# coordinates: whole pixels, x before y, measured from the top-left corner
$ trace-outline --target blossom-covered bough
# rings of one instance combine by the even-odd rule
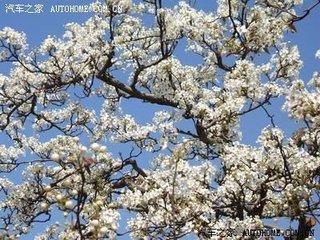
[[[268,219],[283,218],[297,224],[298,234],[295,239],[306,239],[308,231],[319,221],[320,195],[319,185],[320,167],[320,73],[315,73],[307,88],[299,76],[302,65],[297,47],[285,42],[284,37],[289,32],[296,32],[295,23],[305,18],[318,5],[320,1],[284,0],[219,0],[217,10],[210,12],[201,11],[190,1],[140,0],[109,0],[92,6],[107,5],[106,11],[95,15],[83,24],[71,23],[66,25],[66,32],[62,37],[48,36],[38,48],[28,48],[26,36],[8,27],[0,30],[0,59],[2,65],[11,63],[10,73],[0,75],[0,119],[1,139],[5,144],[0,146],[0,201],[0,239],[17,239],[35,229],[48,228],[38,233],[36,239],[114,239],[123,235],[138,239],[176,239],[189,237],[204,239],[231,239],[224,235],[219,237],[209,233],[214,229],[233,230],[240,234],[233,235],[232,239],[257,239],[253,236],[242,236],[242,232],[251,229],[281,228],[269,225]],[[262,109],[271,123],[261,131],[257,145],[241,144],[240,121],[244,115]],[[285,98],[283,108],[294,121],[299,121],[302,126],[290,138],[278,127],[270,110],[274,98]],[[146,124],[140,123],[141,117],[128,114],[124,105],[131,101],[154,112],[153,118]],[[133,214],[124,231],[119,222],[122,211]],[[107,149],[113,144],[124,144],[119,155]],[[195,58],[193,66],[185,63],[187,58]],[[114,12],[114,5],[121,5],[122,12]],[[302,5],[303,12],[296,12],[296,5]]]

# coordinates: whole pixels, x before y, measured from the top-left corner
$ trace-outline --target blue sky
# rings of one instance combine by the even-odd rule
[[[61,4],[88,4],[93,1],[87,0],[73,0],[69,1],[59,0],[11,0],[2,0],[0,3],[0,30],[7,25],[19,31],[23,31],[26,33],[30,47],[31,48],[40,44],[45,39],[47,35],[52,35],[61,36],[64,31],[63,25],[69,22],[83,22],[92,14],[78,13],[50,13],[51,6]],[[301,73],[301,78],[306,81],[310,79],[314,71],[320,70],[320,61],[317,61],[314,56],[316,50],[320,48],[319,32],[320,30],[320,8],[318,7],[305,19],[301,22],[297,24],[297,34],[288,33],[287,39],[299,46],[301,57],[304,62],[304,67]],[[249,114],[242,119],[241,124],[241,128],[243,132],[243,143],[255,144],[256,139],[262,128],[269,124],[269,121],[261,110]],[[271,109],[278,109],[274,111],[276,124],[286,131],[289,136],[298,125],[292,121],[289,121],[286,113],[279,111],[282,103],[283,99],[274,100],[274,105]],[[139,121],[144,122],[150,121],[153,115],[155,108],[140,104],[138,100],[132,104],[126,104],[125,111],[135,116],[138,116]],[[6,13],[6,4],[44,4],[44,12],[39,14],[35,13]],[[207,0],[197,0],[197,6],[207,11],[214,9],[217,1]],[[9,67],[0,63],[0,73],[8,72]],[[192,64],[193,59],[189,59],[187,64]],[[0,144],[5,143],[4,139],[0,139]],[[320,236],[319,228],[317,228],[317,235]],[[314,1],[304,1],[308,3]],[[118,148],[113,149],[118,151]],[[185,53],[179,53],[182,55]]]

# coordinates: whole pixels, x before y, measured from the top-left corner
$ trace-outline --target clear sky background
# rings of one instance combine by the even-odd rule
[[[7,26],[26,33],[30,48],[37,46],[49,35],[61,36],[64,31],[63,25],[69,22],[83,22],[89,17],[93,14],[79,13],[50,13],[51,6],[62,4],[88,4],[93,1],[87,0],[70,0],[68,1],[62,0],[3,0],[0,3],[0,29]],[[304,62],[304,66],[300,78],[307,82],[312,76],[314,71],[320,70],[320,61],[315,59],[315,51],[320,48],[320,8],[318,7],[305,19],[301,22],[297,23],[297,34],[287,33],[287,39],[299,46],[301,57]],[[243,143],[251,144],[255,144],[257,137],[260,133],[262,128],[266,126],[270,123],[263,111],[254,111],[243,118],[241,122],[241,129],[243,132]],[[152,119],[155,108],[150,105],[141,104],[134,100],[134,103],[125,103],[125,112],[129,113],[137,117],[140,122],[144,123],[148,122]],[[276,109],[270,112],[275,113],[275,121],[278,126],[286,131],[289,137],[299,124],[289,120],[286,113],[279,111],[280,110],[283,99],[273,101],[274,105],[269,109]],[[39,14],[35,13],[6,13],[6,4],[44,4],[44,12]],[[212,0],[197,0],[197,7],[209,11],[215,9],[216,5],[216,1]],[[0,64],[0,73],[7,73],[9,68],[6,64]],[[187,57],[186,63],[190,65],[194,63],[194,59]],[[315,1],[309,0],[305,0],[305,4],[311,4]],[[38,232],[44,230],[44,228],[36,228],[34,232]],[[320,236],[319,226],[316,230],[317,236]],[[2,138],[0,144],[6,143],[6,139]],[[171,4],[179,2],[175,0],[170,0]],[[120,222],[123,228],[125,218]],[[184,52],[177,52],[183,56]],[[119,149],[116,146],[115,151]],[[30,237],[22,239],[30,239]]]

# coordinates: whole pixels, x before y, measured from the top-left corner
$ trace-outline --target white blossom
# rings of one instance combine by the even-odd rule
[[[217,9],[200,9],[189,1],[147,1],[111,0],[93,2],[90,7],[101,11],[82,23],[66,23],[63,36],[47,36],[38,47],[28,48],[26,35],[6,26],[0,32],[0,63],[11,71],[0,73],[0,132],[2,142],[0,146],[0,218],[0,239],[34,238],[38,240],[61,239],[116,239],[120,237],[138,239],[231,239],[225,236],[206,236],[206,230],[231,229],[237,233],[232,239],[253,239],[241,234],[251,229],[266,229],[270,220],[280,219],[273,223],[277,228],[296,226],[313,228],[319,211],[320,121],[320,74],[316,71],[308,82],[300,76],[303,63],[299,50],[304,48],[287,41],[288,34],[300,35],[298,22],[306,17],[318,4],[310,7],[301,0],[259,0],[253,1],[217,0]],[[279,119],[280,110],[284,111],[292,121],[298,123],[288,130]],[[256,128],[261,126],[259,136],[255,137]],[[246,135],[250,135],[251,142],[246,142]],[[320,59],[320,49],[314,55]],[[282,219],[289,219],[289,226]],[[266,121],[256,122],[264,117]]]

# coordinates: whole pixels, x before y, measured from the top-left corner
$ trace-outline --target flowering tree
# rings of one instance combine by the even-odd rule
[[[303,239],[318,220],[320,205],[319,179],[320,173],[320,137],[320,73],[315,73],[307,88],[298,75],[302,66],[297,47],[283,41],[286,33],[296,31],[295,23],[303,19],[318,5],[320,1],[303,6],[304,12],[296,13],[296,6],[304,4],[302,0],[219,0],[217,11],[210,13],[198,10],[189,1],[181,1],[172,7],[170,1],[150,0],[133,2],[128,0],[109,0],[104,3],[105,11],[91,18],[83,24],[71,23],[66,25],[66,31],[62,38],[50,36],[37,48],[29,49],[25,35],[7,27],[0,31],[0,62],[12,65],[10,74],[0,76],[0,127],[7,144],[0,146],[0,171],[8,177],[0,177],[1,239],[16,239],[30,232],[32,228],[44,222],[50,223],[51,217],[61,212],[65,217],[65,222],[52,224],[35,239],[112,239],[124,234],[139,239],[177,239],[191,236],[206,239],[231,239],[226,237],[209,236],[207,229],[234,229],[238,231],[269,228],[267,219],[286,218],[298,224],[298,239]],[[262,109],[271,123],[262,130],[256,146],[241,144],[240,121],[247,113]],[[284,131],[278,127],[270,110],[274,98],[285,98],[283,108],[293,120],[298,121],[303,125],[292,137],[286,137]],[[154,109],[154,116],[147,125],[139,123],[137,116],[127,115],[123,103],[137,99],[143,107]],[[119,229],[120,209],[133,213],[126,232]],[[195,66],[183,64],[179,48],[185,48],[184,57],[202,59]],[[121,154],[111,153],[106,146],[113,143],[123,144]],[[234,239],[255,239],[254,237],[238,235]],[[114,12],[114,4],[121,5],[122,12]],[[149,168],[141,162],[147,159],[151,163]],[[22,174],[17,182],[17,173]]]

